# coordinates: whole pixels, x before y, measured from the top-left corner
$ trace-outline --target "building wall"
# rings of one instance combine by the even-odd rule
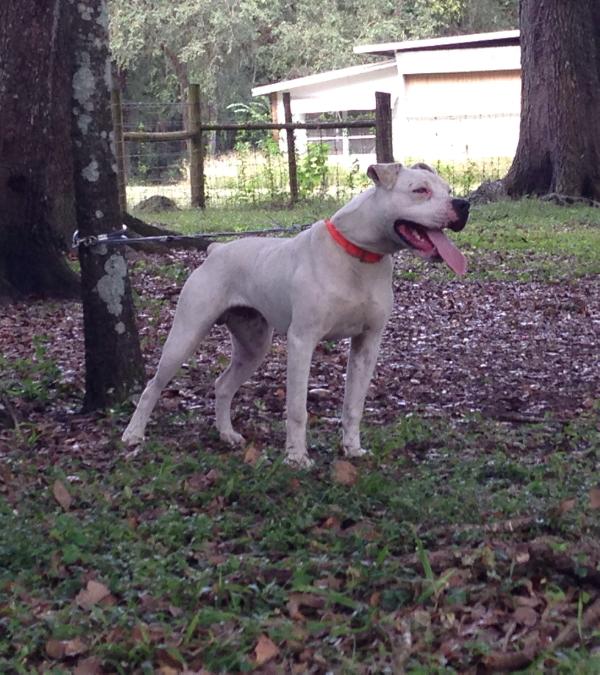
[[[450,160],[457,161],[486,158],[513,156],[518,141],[520,114],[520,71],[516,70],[502,71],[405,75],[403,95],[395,109],[394,122],[394,152],[398,159]]]
[[[365,72],[354,71],[340,78],[340,71],[317,82],[294,81],[287,83],[291,96],[293,118],[302,122],[307,114],[351,110],[373,110],[375,106],[375,91],[386,91],[392,94],[394,155],[400,162],[409,159],[431,161],[439,160],[457,162],[490,158],[508,158],[514,155],[519,136],[520,110],[520,50],[517,45],[399,52],[394,63]],[[277,91],[277,118],[283,121],[282,88]],[[306,148],[306,134],[298,133],[297,144],[300,151]],[[360,158],[372,162],[373,156]]]

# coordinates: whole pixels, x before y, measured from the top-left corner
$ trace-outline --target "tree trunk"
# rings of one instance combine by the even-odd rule
[[[66,4],[72,15],[72,38],[74,53],[74,72],[72,80],[72,135],[74,143],[74,178],[78,229],[82,238],[119,229],[121,225],[110,106],[111,68],[108,40],[108,17],[106,0],[81,0]],[[80,246],[86,365],[86,390],[84,409],[104,408],[125,398],[145,380],[135,320],[126,261],[120,250],[100,245],[91,247]]]
[[[4,0],[0,4],[0,301],[31,295],[46,297],[78,297],[79,284],[76,274],[69,268],[63,253],[75,227],[70,130],[64,122],[70,115],[70,78],[67,16],[61,2],[41,3],[36,0]]]
[[[521,0],[520,11],[522,82],[522,105],[519,143],[513,163],[504,181],[508,193],[513,196],[554,192],[571,196],[600,200],[600,3],[596,0]]]

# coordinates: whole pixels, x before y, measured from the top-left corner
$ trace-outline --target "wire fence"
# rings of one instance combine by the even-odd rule
[[[203,183],[207,206],[287,204],[290,200],[290,167],[284,130],[254,129],[250,124],[248,129],[226,129],[219,131],[203,131]],[[130,132],[151,132],[165,136],[164,141],[124,140],[124,169],[128,207],[132,208],[150,196],[161,195],[169,198],[182,208],[190,205],[190,163],[189,140],[170,137],[190,125],[188,103],[151,103],[127,102],[122,104],[123,129],[126,138]],[[376,143],[375,131],[373,125],[363,127],[294,129],[298,198],[303,199],[322,199],[345,200],[367,187],[366,168],[375,161]],[[449,182],[456,195],[466,195],[484,181],[504,176],[510,163],[508,156],[484,159],[455,161],[430,160],[431,165]],[[345,122],[355,123],[373,118],[373,112],[361,111],[352,115],[328,114],[308,116],[306,122],[319,123]],[[403,162],[422,161],[423,157],[407,157]]]

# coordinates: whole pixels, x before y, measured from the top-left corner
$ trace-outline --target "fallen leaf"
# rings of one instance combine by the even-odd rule
[[[134,643],[146,643],[150,642],[148,631],[148,625],[142,622],[134,626],[131,632],[131,638]]]
[[[262,634],[259,638],[255,650],[255,661],[257,666],[261,666],[272,660],[274,658],[279,655],[279,648],[266,635]]]
[[[101,658],[94,656],[93,656],[80,660],[74,670],[72,675],[103,675],[102,663]]]
[[[52,490],[54,497],[59,504],[65,511],[69,510],[72,503],[72,498],[68,491],[64,485],[60,480],[55,480]]]
[[[304,621],[306,618],[302,612],[300,607],[305,607],[311,609],[322,609],[325,605],[325,598],[319,595],[308,593],[292,593],[289,597],[287,608],[290,618],[296,621]]]
[[[303,622],[306,618],[300,610],[300,604],[298,598],[291,597],[287,604],[287,609],[289,615],[292,620],[297,621]]]
[[[158,672],[164,675],[176,675],[183,670],[182,664],[179,658],[167,648],[161,648],[156,651],[156,656],[159,666]]]
[[[156,643],[161,642],[164,638],[165,629],[162,624],[158,623],[147,624],[143,622],[140,622],[133,627],[131,634],[132,639],[136,642],[141,643]]]
[[[207,484],[209,487],[213,485],[220,479],[221,475],[221,474],[218,470],[213,468],[206,473],[206,478]]]
[[[68,657],[73,657],[84,653],[89,650],[87,645],[81,638],[77,637],[73,639],[60,641],[52,639],[46,643],[46,653],[52,658],[58,660]]]
[[[59,660],[63,658],[65,654],[65,646],[63,641],[62,641],[52,639],[47,641],[45,648],[46,652],[52,659]]]
[[[600,485],[591,489],[589,493],[589,508],[595,510],[600,509]]]
[[[76,638],[69,640],[65,642],[65,655],[69,657],[80,655],[88,651],[88,646],[81,638],[77,637]]]
[[[563,515],[571,511],[576,505],[576,498],[570,498],[561,501],[558,508],[559,515]]]
[[[332,472],[332,478],[335,483],[347,486],[351,486],[355,484],[358,478],[358,472],[355,466],[348,461],[338,460],[333,463]]]
[[[517,606],[525,606],[529,607],[534,608],[540,605],[542,601],[539,597],[535,596],[515,596],[514,601]]]
[[[538,614],[533,608],[522,605],[517,608],[514,613],[514,619],[520,624],[530,627],[534,626],[538,622],[539,618]]]
[[[328,588],[334,590],[340,590],[343,584],[342,580],[330,574],[325,577],[323,577],[315,581],[315,586],[319,588]],[[308,595],[311,597],[319,597],[317,596],[312,596]]]
[[[101,601],[110,596],[110,590],[103,584],[94,580],[90,580],[87,584],[86,588],[78,593],[75,600],[78,605],[84,609],[90,609]]]
[[[515,555],[515,559],[517,563],[522,564],[529,562],[530,558],[530,553],[526,545],[520,545],[522,546],[517,546],[517,550]]]
[[[178,675],[182,671],[178,668],[177,668],[167,665],[161,665],[163,666],[159,667],[157,671],[156,670],[157,675]]]
[[[185,480],[184,485],[185,489],[191,492],[195,492],[205,490],[215,484],[220,477],[220,473],[216,469],[212,469],[206,473],[195,473],[191,475]]]
[[[336,516],[329,516],[322,524],[317,530],[338,530],[341,524],[340,519]]]
[[[261,452],[252,444],[249,444],[245,450],[244,457],[244,463],[252,466],[256,465],[261,456]]]

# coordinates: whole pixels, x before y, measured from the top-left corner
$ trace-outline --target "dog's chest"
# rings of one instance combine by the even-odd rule
[[[338,296],[329,305],[329,310],[326,328],[325,338],[332,339],[356,336],[372,330],[378,330],[386,323],[390,313],[393,301],[391,289],[380,289],[379,293],[365,292],[347,296]]]
[[[319,313],[323,312],[324,322],[324,337],[331,339],[356,336],[374,330],[379,330],[384,326],[391,312],[393,303],[392,282],[392,267],[391,262],[386,261],[380,265],[374,266],[352,263],[344,269],[328,270],[329,275],[323,275],[320,280],[320,288]]]

